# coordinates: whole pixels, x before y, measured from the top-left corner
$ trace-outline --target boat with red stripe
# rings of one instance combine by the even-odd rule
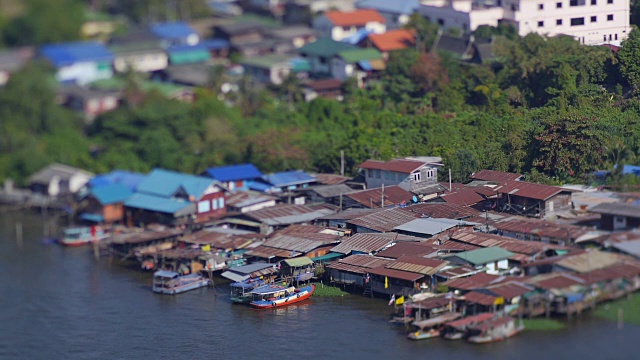
[[[315,289],[315,285],[312,284],[304,287],[297,288],[293,286],[273,285],[267,285],[256,288],[251,292],[253,300],[249,303],[252,307],[261,309],[268,308],[274,308],[286,306],[306,300],[312,295]]]

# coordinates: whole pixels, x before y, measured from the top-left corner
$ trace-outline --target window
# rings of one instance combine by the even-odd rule
[[[222,196],[221,198],[218,198],[218,207],[221,209],[223,209],[225,205],[225,200]]]
[[[218,204],[217,199],[214,199],[210,202],[212,202],[212,206],[213,210],[217,210],[218,208]]]
[[[590,18],[590,22],[597,22],[597,16],[591,16]]]
[[[556,8],[562,8],[562,2],[557,2],[556,4]]]
[[[319,57],[319,60],[320,64],[326,64],[326,58],[324,57]]]
[[[367,169],[366,171],[367,175],[366,176],[370,178],[373,177],[373,171],[371,169]]]
[[[562,19],[557,19],[556,21],[556,25],[560,26],[561,24],[562,26]]]
[[[418,173],[414,173],[413,175],[413,179],[416,181],[420,181],[421,177],[419,171]]]
[[[198,213],[202,213],[210,211],[210,204],[208,200],[204,200],[206,201],[202,201],[198,202]]]
[[[381,171],[379,170],[374,170],[375,172],[375,177],[379,179],[381,178]]]
[[[445,21],[441,18],[437,18],[439,19],[437,21],[440,26],[444,26],[445,25]]]
[[[615,40],[618,40],[618,36],[616,33],[614,36]]]
[[[591,0],[591,5],[597,5],[597,0]]]
[[[544,4],[538,4],[538,8],[539,10],[543,10],[544,8]]]
[[[613,0],[607,0],[607,4],[613,4]]]
[[[571,26],[579,26],[584,25],[585,21],[584,22],[584,17],[579,17],[581,18],[572,18],[571,21]]]
[[[614,16],[613,14],[609,14],[608,16],[607,14],[607,21],[612,21],[614,20]]]
[[[586,4],[586,0],[570,0],[570,5],[571,7],[580,6],[585,6]]]
[[[544,21],[538,21],[537,24],[538,27],[544,27]]]

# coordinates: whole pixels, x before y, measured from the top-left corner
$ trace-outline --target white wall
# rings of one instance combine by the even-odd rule
[[[268,201],[261,203],[252,205],[244,207],[240,209],[241,213],[244,213],[252,211],[258,210],[269,207],[275,206],[275,200],[270,200],[272,201]]]
[[[61,82],[66,81],[76,81],[79,85],[84,85],[91,82],[102,79],[112,78],[113,72],[111,68],[99,70],[96,63],[92,62],[80,62],[72,65],[59,68],[56,74],[56,79]]]
[[[150,72],[165,69],[168,65],[168,58],[166,53],[160,52],[155,53],[135,54],[116,56],[114,63],[114,67],[117,72],[125,72],[131,64],[133,70],[141,72]]]
[[[340,41],[353,35],[358,31],[358,28],[354,26],[346,27],[338,26],[334,26],[332,22],[324,15],[321,15],[313,19],[311,27],[321,33],[321,36],[329,36],[336,41]],[[386,32],[386,25],[378,22],[369,22],[365,24],[364,28],[374,33],[379,34]]]

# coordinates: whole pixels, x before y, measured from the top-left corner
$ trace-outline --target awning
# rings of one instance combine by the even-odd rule
[[[320,262],[324,262],[334,260],[336,259],[344,256],[344,254],[332,252],[333,253],[331,253],[321,256],[313,258],[311,258],[312,261],[317,263]]]
[[[244,276],[231,271],[226,271],[222,273],[221,276],[231,280],[235,282],[241,282],[249,278],[251,276],[247,275],[244,275]]]
[[[305,256],[303,257],[289,259],[285,259],[284,262],[291,267],[299,267],[313,264],[313,261],[309,258]]]
[[[99,223],[104,221],[104,220],[103,216],[97,214],[83,213],[79,216],[80,221],[81,220],[84,220]]]

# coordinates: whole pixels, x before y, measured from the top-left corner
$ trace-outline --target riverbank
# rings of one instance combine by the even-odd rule
[[[311,283],[316,286],[314,292],[312,296],[319,297],[340,297],[345,296],[350,294],[337,287],[331,286],[321,283],[315,282],[317,283]]]
[[[627,297],[608,303],[603,304],[596,309],[595,314],[597,317],[611,321],[619,321],[621,316],[623,323],[628,323],[640,326],[640,294],[634,293]]]
[[[525,330],[530,331],[555,331],[564,329],[568,326],[564,322],[557,320],[553,319],[537,318],[533,318],[529,319],[522,319],[525,326]]]

